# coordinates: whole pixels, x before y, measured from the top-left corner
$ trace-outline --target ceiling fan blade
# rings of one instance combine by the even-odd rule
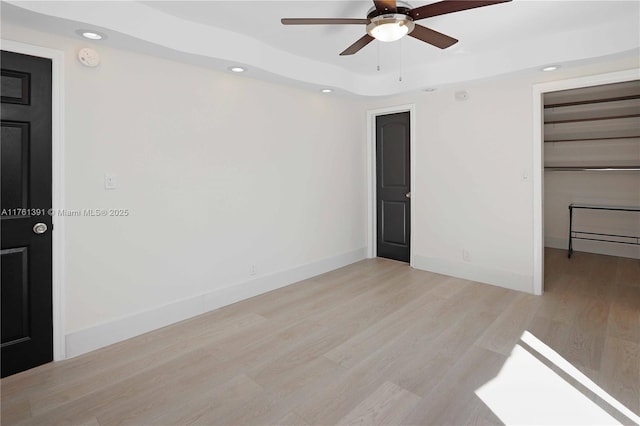
[[[375,0],[372,2],[374,2],[376,9],[379,13],[395,13],[397,10],[396,0]]]
[[[342,52],[341,51],[340,56],[351,55],[356,53],[372,41],[375,39],[368,34],[366,34],[358,40]]]
[[[415,38],[435,46],[441,49],[445,49],[458,42],[458,40],[456,39],[436,31],[417,24],[416,24],[413,30],[409,35]]]
[[[467,10],[475,8],[508,2],[512,0],[495,0],[491,1],[477,0],[444,0],[442,1],[415,8],[409,11],[410,16],[412,17],[414,21],[417,20],[445,14]]]
[[[368,19],[362,19],[340,18],[282,18],[280,22],[284,25],[323,25],[346,24],[367,24],[371,21]]]

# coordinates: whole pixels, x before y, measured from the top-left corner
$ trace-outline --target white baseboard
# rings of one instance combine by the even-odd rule
[[[515,290],[533,294],[533,277],[530,275],[524,275],[508,271],[488,268],[469,262],[458,261],[428,257],[427,256],[415,255],[414,260],[414,268],[419,269],[455,277]]]
[[[574,252],[585,252],[605,255],[629,258],[636,259],[640,259],[640,246],[584,240],[573,240],[573,246]],[[567,250],[568,246],[568,238],[545,236],[545,247]]]
[[[366,258],[367,251],[366,246],[362,248],[283,271],[260,277],[207,293],[175,302],[146,311],[70,333],[66,335],[66,355],[68,359],[145,333],[257,295],[283,287],[291,284],[356,262]]]

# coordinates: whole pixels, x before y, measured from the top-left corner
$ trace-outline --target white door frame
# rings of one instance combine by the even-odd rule
[[[376,202],[376,117],[378,116],[404,112],[409,112],[410,116],[410,183],[411,192],[410,213],[410,266],[414,267],[414,253],[413,240],[415,217],[415,202],[417,194],[415,187],[415,131],[416,127],[415,110],[415,104],[402,105],[370,110],[367,111],[367,167],[368,185],[367,192],[368,196],[367,221],[367,230],[368,244],[367,257],[372,258],[377,256],[377,232],[376,227],[377,223]]]
[[[0,49],[8,51],[51,59],[52,63],[52,207],[55,212],[65,207],[64,184],[64,51],[3,39],[0,42]],[[64,216],[53,214],[52,219],[53,224],[52,245],[52,282],[53,348],[54,360],[63,360],[66,356],[64,325],[65,301],[65,237]]]
[[[534,267],[533,274],[534,294],[541,295],[544,289],[543,279],[544,275],[544,143],[543,102],[542,98],[544,93],[563,90],[628,81],[640,79],[640,68],[622,71],[538,84],[533,86],[533,205],[534,209],[533,216],[534,247],[533,254],[533,263]]]

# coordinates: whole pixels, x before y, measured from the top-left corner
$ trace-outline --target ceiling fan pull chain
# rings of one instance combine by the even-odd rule
[[[378,40],[376,40],[377,50],[377,71],[380,71],[380,41]]]
[[[399,48],[400,53],[399,68],[399,82],[402,82],[402,39],[399,40],[400,46],[400,50]]]

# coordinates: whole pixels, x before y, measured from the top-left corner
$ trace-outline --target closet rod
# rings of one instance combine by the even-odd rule
[[[544,169],[550,171],[640,171],[640,166],[545,166]]]
[[[556,139],[544,140],[544,143],[571,142],[575,142],[594,141],[606,140],[629,139],[636,139],[640,138],[640,134],[633,136],[628,136],[606,137],[589,138],[573,139]]]

